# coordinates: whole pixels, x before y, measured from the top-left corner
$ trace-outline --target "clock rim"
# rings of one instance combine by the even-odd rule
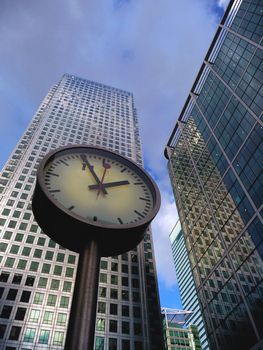
[[[161,200],[160,192],[155,182],[149,174],[140,166],[132,160],[124,156],[110,150],[106,148],[83,144],[79,144],[77,145],[72,145],[62,146],[51,151],[44,156],[39,165],[37,173],[37,180],[40,187],[49,201],[65,214],[78,221],[84,224],[87,224],[93,227],[99,229],[122,230],[134,228],[146,225],[147,224],[152,221],[157,214],[160,208]],[[152,195],[153,199],[153,206],[145,217],[136,222],[123,224],[103,223],[99,221],[94,221],[90,219],[83,217],[75,213],[70,211],[52,196],[46,186],[44,181],[45,177],[44,173],[44,169],[47,163],[55,159],[56,154],[64,151],[77,149],[79,148],[90,149],[94,151],[94,152],[99,151],[105,152],[111,154],[113,159],[116,158],[117,161],[119,158],[123,159],[127,164],[133,170],[137,173],[136,168],[141,172],[143,178]]]

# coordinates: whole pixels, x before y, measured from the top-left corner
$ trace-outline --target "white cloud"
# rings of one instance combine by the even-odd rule
[[[229,0],[218,0],[218,6],[223,8],[225,10],[227,7],[229,3]]]
[[[154,249],[156,258],[157,270],[159,278],[163,281],[167,288],[171,288],[171,287],[176,285],[176,281],[175,270],[173,261],[172,256],[172,252],[169,237],[171,231],[178,219],[178,216],[171,192],[167,191],[165,187],[163,188],[162,183],[159,183],[159,186],[162,191],[162,202],[160,212],[154,220],[152,226],[154,242]]]

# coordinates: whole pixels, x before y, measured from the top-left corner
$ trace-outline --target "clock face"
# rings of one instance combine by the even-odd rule
[[[47,161],[43,169],[44,175],[44,184],[45,190],[55,203],[59,203],[67,213],[75,215],[83,220],[91,221],[95,224],[106,224],[121,225],[138,223],[146,219],[153,209],[155,204],[154,188],[149,177],[145,175],[143,170],[125,158],[103,149],[75,147],[59,151]]]

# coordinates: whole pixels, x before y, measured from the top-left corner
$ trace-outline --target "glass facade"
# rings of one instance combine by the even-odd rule
[[[185,310],[191,310],[192,312],[188,317],[185,322],[185,326],[195,325],[198,331],[200,339],[200,343],[203,350],[209,350],[209,347],[202,314],[200,304],[198,300],[197,293],[192,272],[184,240],[184,237],[181,226],[180,221],[178,221],[172,231],[170,235],[170,239],[172,248],[172,252],[176,271],[176,275],[179,287],[182,304]]]
[[[262,85],[263,77],[262,44],[263,22],[263,2],[258,0],[244,0],[242,1],[231,1],[221,23],[178,121],[169,141],[166,153],[169,159],[169,171],[183,230],[185,245],[190,263],[211,349],[241,349],[259,348],[263,342],[263,223],[262,217],[263,177],[262,167],[263,161],[263,125],[262,120],[263,90]]]
[[[31,208],[31,201],[38,164],[45,154],[52,149],[69,144],[87,144],[101,146],[117,152],[142,165],[142,161],[137,116],[131,93],[65,74],[61,81],[50,90],[0,174],[0,299],[0,349],[63,349],[70,309],[78,259],[78,254],[65,249],[54,242],[42,232],[34,220]],[[128,349],[132,350],[151,349],[162,349],[160,312],[151,233],[149,229],[142,243],[131,252],[110,258],[102,258],[101,264],[94,349],[113,350]]]

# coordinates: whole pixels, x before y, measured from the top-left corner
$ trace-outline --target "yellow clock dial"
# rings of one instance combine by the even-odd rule
[[[82,152],[75,150],[70,153],[58,153],[51,161],[47,163],[44,169],[44,183],[48,192],[58,202],[68,211],[77,215],[85,219],[100,223],[116,224],[120,225],[134,223],[144,220],[154,207],[154,201],[152,192],[145,178],[133,167],[127,165],[128,163],[122,162],[120,157],[105,156],[103,152],[94,153]]]

